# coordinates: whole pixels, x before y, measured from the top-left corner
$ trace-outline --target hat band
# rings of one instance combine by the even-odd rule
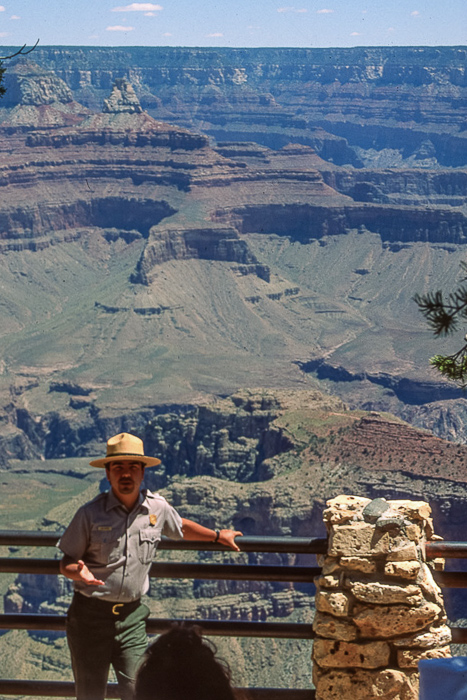
[[[140,454],[142,453],[130,453],[124,452],[126,453],[119,453],[107,454],[106,458],[112,457],[127,456],[133,456],[137,457],[146,458],[145,455]]]

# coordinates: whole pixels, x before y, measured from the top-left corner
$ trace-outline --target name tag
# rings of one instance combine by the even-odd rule
[[[112,529],[112,527],[110,526],[100,526],[96,529],[99,531],[111,531]]]

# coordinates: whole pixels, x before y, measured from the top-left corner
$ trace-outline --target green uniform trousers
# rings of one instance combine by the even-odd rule
[[[75,682],[75,691],[77,700],[104,700],[105,696],[110,666],[114,667],[122,700],[132,700],[137,667],[147,647],[146,620],[149,615],[149,609],[138,600],[131,603],[120,604],[96,598],[89,598],[79,593],[75,593],[67,618],[67,638],[70,651]]]

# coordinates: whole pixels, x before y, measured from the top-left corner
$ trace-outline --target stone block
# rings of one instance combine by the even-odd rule
[[[434,540],[441,540],[444,539],[440,536],[434,534],[434,528],[433,519],[428,517],[425,521],[424,525],[425,535],[427,541]]]
[[[365,506],[369,503],[371,499],[350,495],[340,495],[335,498],[331,499],[326,502],[327,507],[323,513],[323,520],[327,523],[331,524],[344,523],[357,517],[362,518],[361,514]]]
[[[424,535],[423,529],[421,524],[417,523],[408,523],[405,528],[405,533],[408,539],[418,544],[422,539]]]
[[[331,614],[337,617],[346,617],[349,615],[350,607],[350,597],[345,593],[341,592],[321,591],[317,591],[315,598],[315,606],[318,611]]]
[[[350,622],[344,619],[340,619],[324,613],[316,612],[313,624],[313,629],[318,636],[329,639],[337,639],[347,641],[351,641],[357,638],[357,628]]]
[[[439,618],[443,609],[435,603],[426,602],[418,607],[409,607],[405,605],[383,605],[373,606],[358,604],[354,607],[353,621],[360,630],[362,636],[368,638],[390,638],[413,633],[426,628]]]
[[[353,522],[355,523],[339,526],[332,525],[329,540],[329,554],[333,556],[371,556],[386,555],[388,560],[404,561],[411,560],[418,560],[420,556],[420,548],[417,548],[416,544],[400,533],[376,529],[373,525],[363,522]]]
[[[384,700],[418,700],[418,674],[414,672],[395,669],[387,669],[379,671],[372,671],[360,669],[336,670],[326,672],[318,667],[314,673],[313,680],[316,687],[316,700],[373,700],[377,698]]]
[[[444,571],[445,567],[445,559],[443,558],[435,558],[430,560],[430,564],[431,568],[435,571]]]
[[[436,647],[442,647],[451,643],[452,639],[451,629],[445,624],[434,627],[430,627],[428,631],[421,632],[394,640],[392,643],[395,647],[400,647],[407,648],[416,647],[420,649],[426,649]]]
[[[318,558],[318,565],[322,566],[322,574],[326,575],[334,573],[340,570],[339,559],[332,557],[325,557],[319,554],[318,557],[322,556],[322,560]]]
[[[443,646],[445,647],[424,650],[406,649],[398,650],[397,655],[398,664],[400,668],[417,668],[420,660],[426,659],[447,658],[451,657],[450,646]]]
[[[362,512],[363,519],[367,522],[374,523],[379,519],[382,515],[391,510],[390,505],[385,498],[376,498],[371,501],[365,507]]]
[[[442,607],[444,604],[441,589],[435,581],[430,568],[426,563],[422,563],[417,581],[419,584],[426,598],[431,601],[436,603]]]
[[[370,524],[363,522],[356,522],[351,525],[333,526],[330,533],[328,552],[330,556],[370,555],[372,551],[373,538],[375,533],[374,527]]]
[[[390,647],[388,643],[384,642],[373,642],[359,643],[317,638],[314,642],[313,647],[313,661],[317,663],[322,667],[333,668],[343,667],[360,668],[369,668],[374,669],[388,666],[390,654]]]
[[[376,572],[376,562],[369,558],[360,557],[352,556],[340,557],[340,564],[343,568],[368,574]]]
[[[410,580],[416,579],[420,570],[420,563],[417,561],[410,560],[412,561],[399,561],[386,563],[384,570],[385,575],[388,576],[402,578]]]
[[[370,582],[366,583],[359,581],[350,581],[349,584],[353,595],[360,601],[372,604],[399,604],[404,603],[410,605],[416,606],[420,605],[423,599],[422,592],[419,586],[413,584],[399,585],[389,584],[377,582]]]
[[[340,576],[336,576],[331,574],[329,575],[316,577],[314,580],[316,586],[328,589],[335,589],[339,588],[340,584]]]
[[[398,541],[388,542],[387,551],[387,561],[419,561],[421,554],[421,550],[417,548],[414,542],[410,542],[405,539],[399,539]]]
[[[391,508],[407,518],[413,520],[423,521],[431,517],[431,507],[427,502],[421,501],[397,500],[391,500],[390,503]]]

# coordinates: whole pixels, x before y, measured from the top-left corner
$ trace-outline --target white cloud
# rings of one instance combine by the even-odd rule
[[[12,15],[10,18],[10,20],[20,20],[21,18],[20,16],[16,15]]]
[[[321,9],[317,11],[317,14],[329,14],[334,13],[334,10],[330,9]]]
[[[114,26],[110,26],[106,27],[106,31],[113,31],[120,32],[118,31],[124,32],[128,31],[132,31],[136,28],[130,26],[122,25],[116,25]]]
[[[355,31],[356,32],[353,32],[349,35],[352,36],[361,36],[361,34],[360,33]]]
[[[144,16],[151,17],[155,16],[157,14],[154,12],[146,12],[145,11]]]
[[[223,37],[224,35],[224,34],[220,32],[215,32],[217,33],[211,33],[206,35],[207,38],[212,38]]]
[[[299,8],[291,7],[281,7],[276,10],[280,13],[290,13],[288,12],[297,13],[306,13],[308,9],[303,8],[297,9]]]
[[[390,32],[394,32],[395,30],[395,28],[393,27],[389,27],[387,31]]]
[[[1,5],[0,6],[0,12],[4,12],[5,11],[5,7]]]
[[[116,7],[111,10],[113,12],[153,12],[162,10],[164,8],[160,5],[151,3],[132,3],[128,5]]]
[[[173,34],[169,32],[165,32],[163,35],[163,36],[168,37],[174,36],[173,35]]]
[[[0,37],[6,37],[10,34],[7,32],[0,32]]]
[[[411,16],[415,17],[420,15],[420,12],[418,11],[413,11],[412,13],[411,11]]]

